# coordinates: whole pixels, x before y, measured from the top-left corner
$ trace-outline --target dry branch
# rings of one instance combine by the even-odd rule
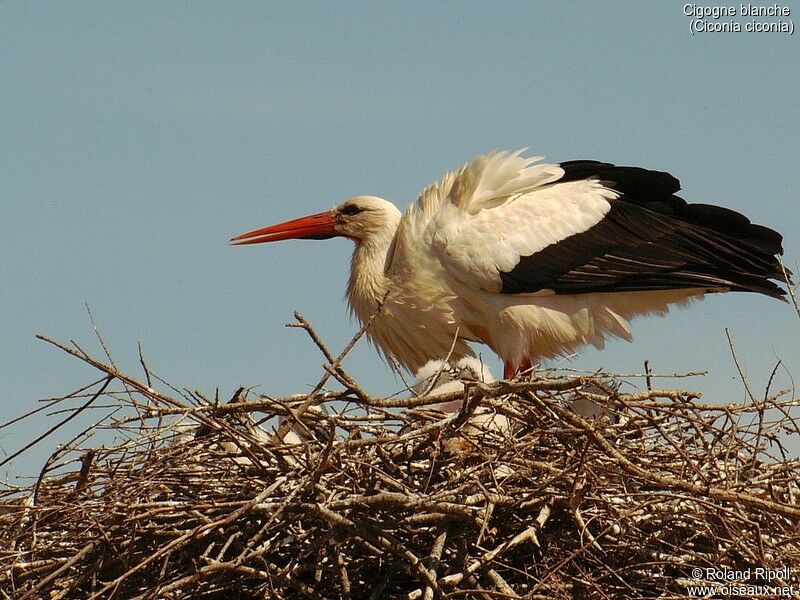
[[[230,403],[206,402],[198,395],[159,391],[139,349],[145,383],[118,370],[117,364],[96,359],[78,347],[45,340],[100,371],[104,376],[79,392],[51,401],[71,416],[100,400],[117,412],[88,433],[111,429],[115,443],[102,445],[85,435],[52,456],[35,485],[0,490],[0,591],[12,598],[183,598],[235,596],[241,598],[470,598],[683,597],[694,568],[730,569],[778,568],[800,564],[800,462],[786,457],[780,441],[800,433],[794,416],[799,402],[785,392],[769,393],[747,404],[708,405],[690,391],[648,389],[655,375],[646,367],[647,389],[623,395],[604,376],[536,374],[531,380],[468,385],[465,393],[381,398],[369,395],[340,365],[344,354],[332,354],[299,313],[296,325],[310,334],[326,359],[323,377],[309,394],[277,398],[236,393]],[[511,432],[466,433],[466,413],[479,404],[507,417]],[[604,406],[609,416],[591,421],[569,408],[577,396]],[[302,441],[287,444],[282,436],[268,433],[281,415]],[[465,400],[463,414],[444,414],[431,405],[458,398]],[[331,376],[345,388],[339,392],[323,391]],[[771,581],[771,585],[798,585],[796,568],[788,580]]]

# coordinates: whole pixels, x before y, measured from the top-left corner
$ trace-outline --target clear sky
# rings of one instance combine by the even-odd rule
[[[334,350],[342,347],[356,330],[343,298],[351,249],[349,241],[300,241],[241,248],[226,245],[233,234],[327,208],[354,194],[377,194],[405,207],[426,184],[469,159],[490,149],[527,147],[554,162],[583,158],[668,170],[681,179],[686,200],[726,205],[784,233],[787,265],[800,267],[800,33],[691,33],[683,2],[423,2],[418,3],[136,2],[5,2],[0,3],[0,74],[2,187],[0,421],[5,421],[36,405],[36,399],[65,393],[93,379],[93,371],[33,338],[39,332],[64,341],[74,338],[100,356],[84,306],[87,302],[120,367],[138,376],[137,342],[141,342],[151,368],[174,385],[228,397],[242,384],[273,395],[303,391],[319,378],[321,358],[302,332],[282,327],[299,308]],[[728,294],[676,310],[669,317],[634,320],[635,343],[611,342],[602,353],[589,348],[568,363],[571,368],[637,372],[646,358],[657,372],[710,370],[706,379],[675,384],[702,390],[712,402],[744,399],[723,331],[728,326],[753,387],[761,394],[776,361],[784,361],[775,384],[779,388],[800,375],[800,321],[787,304],[749,294]],[[365,343],[355,350],[346,366],[374,393],[398,391],[401,382]],[[55,422],[43,417],[16,428],[0,430],[2,450],[9,453]],[[61,438],[55,436],[1,474],[31,475]],[[800,2],[788,1],[791,22],[798,24]]]

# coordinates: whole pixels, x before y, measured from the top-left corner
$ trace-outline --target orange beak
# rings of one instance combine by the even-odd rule
[[[320,213],[299,218],[242,234],[231,239],[231,245],[244,245],[292,239],[327,239],[339,235],[334,228],[336,221],[330,211]]]

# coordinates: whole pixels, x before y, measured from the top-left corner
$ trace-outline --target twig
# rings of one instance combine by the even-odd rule
[[[67,417],[27,444],[17,451],[13,453],[0,462],[0,466],[4,465],[18,456],[47,437],[77,416],[87,408],[99,397],[104,393],[108,386],[114,378],[109,376],[97,392],[92,396],[82,405],[76,409]]]
[[[81,560],[85,556],[94,550],[96,543],[90,543],[85,546],[57,569],[39,581],[32,589],[21,596],[19,600],[24,600],[35,597],[37,593],[45,588],[49,584],[58,578],[61,574],[66,572]]]
[[[216,394],[177,390],[174,398],[152,389],[150,381],[175,389],[144,367],[147,384],[73,346],[58,346],[103,372],[103,380],[119,379],[123,386],[102,390],[103,405],[116,412],[52,453],[35,484],[0,489],[0,590],[11,590],[12,596],[104,598],[217,597],[233,593],[256,597],[365,598],[464,598],[682,597],[694,567],[740,569],[798,564],[800,540],[797,535],[800,460],[786,455],[785,433],[800,433],[795,415],[800,404],[792,389],[773,391],[778,362],[759,401],[706,405],[691,391],[646,389],[620,393],[607,373],[559,376],[539,370],[532,381],[470,384],[460,393],[362,398],[344,383],[344,390],[247,400],[241,388],[226,403]],[[579,396],[613,408],[619,419],[585,419],[570,407]],[[280,416],[303,435],[299,444],[266,430]],[[329,351],[321,381],[351,379]],[[502,434],[482,428],[474,417],[497,414],[509,422]],[[445,400],[457,400],[463,410],[447,413],[436,407]],[[91,394],[71,394],[82,404]]]

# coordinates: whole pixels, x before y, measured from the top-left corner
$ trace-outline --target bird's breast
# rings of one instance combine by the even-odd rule
[[[454,294],[442,281],[425,283],[412,280],[387,279],[387,285],[381,290],[362,288],[356,285],[349,290],[349,297],[352,309],[363,324],[369,323],[367,334],[374,344],[388,357],[395,359],[404,366],[414,371],[430,360],[448,356],[453,348],[452,355],[455,359],[472,354],[465,341],[456,338],[470,338],[470,333],[461,330],[453,308]]]

